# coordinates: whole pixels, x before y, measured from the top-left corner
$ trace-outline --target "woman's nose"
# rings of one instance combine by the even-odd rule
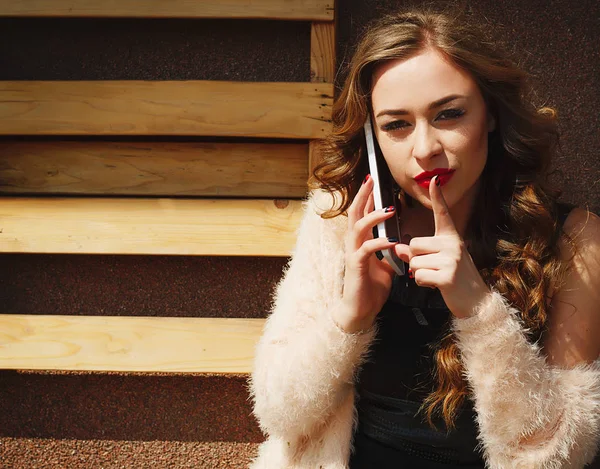
[[[422,160],[430,158],[438,154],[442,151],[442,146],[434,129],[429,124],[424,123],[422,124],[417,124],[413,133],[413,144],[412,155],[415,159]]]

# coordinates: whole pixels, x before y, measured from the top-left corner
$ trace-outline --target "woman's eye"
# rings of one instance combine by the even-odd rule
[[[454,119],[464,115],[465,111],[462,109],[448,109],[443,111],[439,114],[438,115],[437,119],[442,120]]]
[[[385,131],[391,131],[400,129],[409,126],[408,122],[401,120],[397,120],[399,121],[394,121],[384,125],[382,128]]]

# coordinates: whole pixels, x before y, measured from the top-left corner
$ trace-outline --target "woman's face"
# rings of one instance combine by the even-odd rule
[[[487,159],[488,132],[493,130],[494,121],[488,114],[485,103],[477,85],[470,75],[450,63],[436,50],[428,49],[419,54],[406,60],[389,61],[379,66],[373,74],[372,99],[374,130],[385,159],[396,182],[412,197],[427,208],[431,208],[429,197],[429,182],[434,172],[442,172],[440,179],[447,204],[451,207],[462,201],[468,204],[476,196],[479,179]]]

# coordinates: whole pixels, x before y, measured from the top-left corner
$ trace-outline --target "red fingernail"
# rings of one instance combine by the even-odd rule
[[[387,213],[395,210],[395,207],[393,206],[389,206],[384,208],[384,212],[386,212]]]
[[[413,279],[414,277],[413,271],[410,269],[408,269],[409,278]]]
[[[436,186],[439,186],[440,185],[440,181],[439,176],[436,176],[436,180],[435,182]]]
[[[370,174],[367,174],[363,182],[363,184],[367,182],[369,180],[370,176]]]

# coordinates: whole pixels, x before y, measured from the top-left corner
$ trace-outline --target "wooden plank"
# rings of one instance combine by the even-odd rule
[[[335,78],[336,57],[335,40],[335,22],[326,23],[318,22],[313,22],[311,26],[311,82],[320,82],[333,83]],[[308,175],[311,175],[316,165],[321,161],[321,157],[319,153],[319,146],[317,141],[311,139],[309,146]]]
[[[320,21],[332,20],[334,12],[333,4],[335,0],[168,0],[104,0],[100,2],[96,0],[23,0],[15,1],[9,0],[0,2],[0,16],[65,17],[134,17],[157,18],[242,18]]]
[[[335,26],[333,22],[313,22],[311,25],[311,82],[321,82],[334,83],[336,62],[335,49]]]
[[[44,142],[0,141],[0,194],[88,194],[178,196],[215,196],[301,198],[306,195],[308,144],[282,144],[171,142],[83,142],[78,141]]]
[[[274,137],[287,138],[320,138],[330,130],[333,85],[324,83],[295,83],[275,82],[269,83],[202,81],[0,81],[0,135],[185,135]]]
[[[295,242],[295,231],[299,225],[302,212],[301,201],[258,199],[163,199],[109,198],[1,197],[0,202],[0,252],[27,253],[126,254],[211,255],[289,256]]]
[[[141,317],[27,315],[11,315],[1,314],[0,319],[0,369],[77,370],[88,371],[243,373],[251,372],[255,347],[264,327],[264,319]]]

